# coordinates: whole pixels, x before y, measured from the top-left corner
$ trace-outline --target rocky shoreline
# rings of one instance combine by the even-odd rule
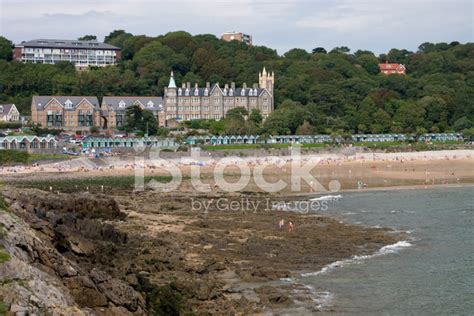
[[[334,219],[313,214],[300,214],[267,210],[262,207],[253,211],[223,211],[211,206],[207,211],[192,211],[192,200],[213,200],[221,198],[238,202],[244,197],[257,201],[275,197],[250,192],[239,194],[212,193],[206,196],[188,192],[163,194],[152,191],[136,192],[118,190],[112,195],[82,193],[58,194],[31,189],[6,188],[1,191],[9,211],[0,210],[1,245],[11,258],[0,265],[0,296],[11,312],[40,314],[45,313],[73,315],[217,314],[255,314],[281,310],[296,305],[295,298],[289,294],[298,290],[298,303],[312,305],[312,294],[297,284],[285,285],[278,281],[304,271],[315,271],[332,262],[358,255],[370,254],[383,246],[397,242],[403,237],[393,234],[389,230],[347,225]],[[278,228],[277,223],[282,218],[293,221],[296,226],[293,232]]]

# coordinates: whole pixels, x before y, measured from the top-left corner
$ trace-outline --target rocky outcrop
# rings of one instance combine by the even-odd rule
[[[108,244],[119,245],[127,242],[127,235],[114,228],[113,221],[125,219],[114,200],[105,196],[96,196],[85,194],[63,196],[36,190],[3,190],[3,196],[10,211],[0,211],[0,222],[3,230],[1,244],[12,258],[0,266],[0,277],[3,282],[0,293],[12,312],[25,313],[47,313],[69,315],[120,314],[144,315],[144,298],[126,282],[96,268],[89,269],[88,261],[81,258],[95,253]]]

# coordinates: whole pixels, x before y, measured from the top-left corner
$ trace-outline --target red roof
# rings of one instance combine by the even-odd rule
[[[390,63],[385,63],[383,64],[379,64],[379,67],[381,71],[395,71],[393,70],[400,71],[404,71],[405,69],[404,65],[400,64]]]

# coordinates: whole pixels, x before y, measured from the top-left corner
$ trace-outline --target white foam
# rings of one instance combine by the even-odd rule
[[[412,246],[411,242],[405,241],[399,241],[397,243],[385,246],[381,248],[376,252],[374,254],[368,255],[353,256],[351,259],[340,260],[327,265],[320,270],[319,271],[306,273],[301,274],[302,277],[316,276],[317,275],[327,273],[336,268],[341,267],[348,264],[355,264],[359,263],[364,260],[375,257],[388,254],[392,254],[397,252],[402,249]]]
[[[310,201],[320,201],[329,200],[336,201],[342,198],[342,195],[327,195],[319,197],[310,199]]]
[[[406,248],[412,246],[412,244],[407,241],[400,241],[394,244],[385,246],[381,248],[378,252],[381,255],[392,253],[396,253],[397,252],[401,249]]]

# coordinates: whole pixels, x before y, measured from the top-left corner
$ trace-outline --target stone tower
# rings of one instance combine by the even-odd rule
[[[166,126],[167,114],[173,115],[173,117],[175,117],[177,112],[177,88],[176,83],[174,77],[173,71],[171,71],[170,79],[169,82],[168,87],[165,87],[164,96],[165,109],[166,110],[161,113],[163,117],[159,117],[159,121],[160,126]]]
[[[262,89],[266,89],[273,93],[274,81],[274,72],[268,74],[264,66],[262,73],[259,73],[259,87]]]

